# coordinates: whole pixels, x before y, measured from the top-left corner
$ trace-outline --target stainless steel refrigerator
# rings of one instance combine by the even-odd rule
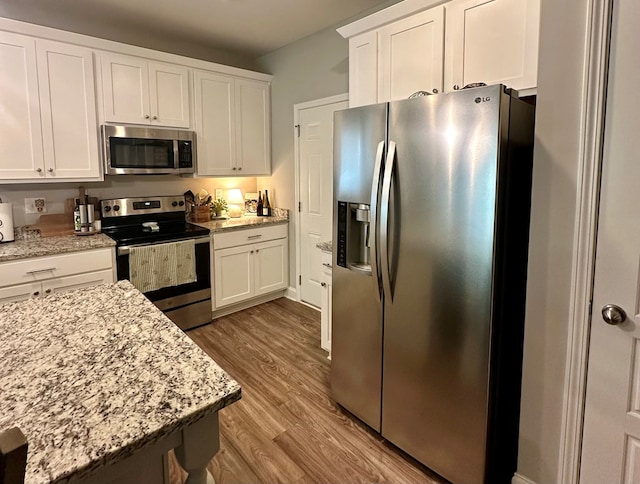
[[[501,84],[345,110],[334,115],[334,230],[331,389],[333,398],[349,411],[420,462],[454,483],[509,483],[516,467],[531,180],[534,108]]]

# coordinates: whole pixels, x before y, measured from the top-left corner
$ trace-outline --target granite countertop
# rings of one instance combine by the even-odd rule
[[[0,244],[0,262],[3,262],[33,257],[56,255],[64,253],[80,251],[108,247],[115,247],[115,241],[106,235],[102,234],[96,234],[91,236],[79,236],[73,235],[46,237],[40,237],[13,241]]]
[[[0,306],[0,362],[0,431],[16,425],[26,435],[29,445],[25,484],[35,484],[64,481],[66,476],[87,478],[103,466],[125,459],[136,451],[240,399],[241,387],[135,288],[127,280]]]
[[[195,224],[209,229],[213,233],[217,232],[239,230],[250,228],[254,228],[258,226],[265,226],[272,225],[287,224],[289,221],[288,217],[244,217],[232,218],[221,220],[214,220]]]
[[[320,242],[316,244],[316,247],[325,252],[332,252],[332,241],[327,241],[329,242]]]

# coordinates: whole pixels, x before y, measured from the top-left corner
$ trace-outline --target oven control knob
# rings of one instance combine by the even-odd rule
[[[120,210],[120,206],[118,205],[114,205],[113,208],[114,211],[118,211]]]
[[[103,210],[106,212],[110,212],[111,210],[111,206],[107,206],[109,205],[105,206],[104,206]]]
[[[174,207],[178,206],[178,202],[177,201],[173,201],[171,205]]]
[[[179,201],[178,204],[180,206],[184,206],[184,201]]]

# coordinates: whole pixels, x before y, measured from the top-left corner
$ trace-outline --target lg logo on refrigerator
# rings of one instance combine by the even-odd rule
[[[484,102],[488,102],[492,99],[488,96],[486,97],[476,97],[474,100],[476,104],[482,103]]]

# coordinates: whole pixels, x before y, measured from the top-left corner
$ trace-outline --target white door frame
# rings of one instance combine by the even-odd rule
[[[589,343],[591,304],[592,299],[601,172],[610,36],[610,22],[612,14],[612,1],[589,0],[588,30],[585,68],[582,89],[582,123],[580,137],[581,156],[579,161],[575,225],[575,238],[572,253],[573,270],[571,280],[572,292],[570,301],[566,366],[564,388],[558,477],[556,481],[568,484],[578,484],[581,453]]]
[[[337,95],[305,102],[294,104],[294,144],[295,186],[295,217],[294,217],[296,229],[296,268],[294,286],[296,289],[296,301],[301,302],[299,287],[299,279],[301,272],[301,242],[300,205],[300,162],[299,141],[300,121],[299,117],[302,110],[341,102],[348,101],[348,93]]]

